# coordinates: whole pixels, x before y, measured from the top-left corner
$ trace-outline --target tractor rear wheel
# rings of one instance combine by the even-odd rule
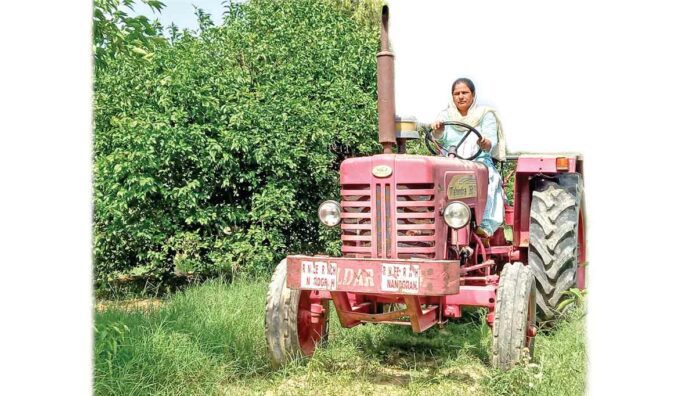
[[[579,202],[570,192],[553,182],[549,182],[538,191],[533,192],[531,205],[529,250],[528,261],[536,279],[536,287],[537,291],[536,300],[539,316],[542,320],[551,321],[558,315],[556,309],[564,292],[575,285],[578,262],[578,228]]]
[[[536,315],[534,278],[531,269],[519,262],[505,264],[501,274],[496,296],[493,327],[492,356],[491,362],[494,367],[504,370],[509,369],[521,360],[526,353],[531,359],[533,355],[534,345]]]
[[[273,367],[278,367],[297,357],[310,356],[314,353],[316,346],[325,342],[328,338],[329,312],[329,304],[328,300],[311,299],[313,291],[291,289],[286,287],[287,269],[286,260],[282,260],[275,269],[266,297],[265,334]]]

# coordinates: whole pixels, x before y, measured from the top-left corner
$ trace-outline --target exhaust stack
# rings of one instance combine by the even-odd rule
[[[389,51],[388,25],[389,17],[389,8],[385,4],[382,8],[380,45],[380,51],[377,55],[377,83],[378,105],[378,120],[379,142],[383,147],[383,153],[388,154],[393,152],[393,146],[396,144],[394,76],[394,54]]]

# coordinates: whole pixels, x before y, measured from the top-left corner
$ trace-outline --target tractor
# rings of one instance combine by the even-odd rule
[[[434,156],[404,154],[407,140],[421,138],[417,121],[396,117],[394,97],[394,55],[389,49],[388,28],[389,10],[385,5],[382,9],[380,49],[377,55],[378,127],[383,154],[345,159],[339,169],[340,201],[327,200],[319,205],[318,217],[325,226],[340,227],[342,257],[289,255],[276,266],[267,294],[265,321],[265,334],[273,366],[277,367],[299,356],[311,356],[317,347],[328,339],[330,300],[342,327],[352,327],[366,323],[406,325],[418,334],[435,325],[444,326],[450,318],[460,318],[464,307],[482,307],[487,311],[486,322],[492,329],[491,365],[504,370],[510,368],[526,356],[533,357],[535,336],[540,322],[551,322],[559,315],[556,309],[565,292],[573,287],[584,289],[585,246],[582,198],[582,155],[570,153],[508,155],[508,159],[516,160],[513,185],[504,188],[513,189],[514,205],[505,205],[505,227],[509,230],[507,237],[502,226],[489,238],[483,239],[472,231],[482,220],[487,197],[488,171],[485,165],[457,155],[454,148],[446,148],[446,155],[433,147],[432,135],[425,129],[426,145]],[[471,133],[480,134],[475,128],[461,123],[468,130],[462,141]]]

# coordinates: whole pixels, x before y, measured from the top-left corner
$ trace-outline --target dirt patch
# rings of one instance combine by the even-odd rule
[[[375,373],[374,377],[369,381],[376,385],[390,385],[397,386],[406,387],[411,380],[411,376],[409,371],[396,368],[383,367],[379,372]]]
[[[439,375],[446,379],[473,385],[481,381],[485,375],[485,371],[482,369],[477,369],[473,367],[465,366],[460,367],[452,367],[446,368],[439,370],[438,375]]]
[[[146,311],[160,309],[164,302],[160,299],[151,299],[137,299],[117,301],[102,300],[95,303],[95,308],[98,312],[102,312],[108,309],[115,309],[127,311],[133,311],[137,310]]]

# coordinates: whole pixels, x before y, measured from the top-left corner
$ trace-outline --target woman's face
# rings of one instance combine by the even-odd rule
[[[461,83],[456,84],[454,89],[452,93],[453,100],[457,108],[462,115],[466,115],[473,102],[474,98],[473,94],[469,88],[465,83],[461,82]]]

